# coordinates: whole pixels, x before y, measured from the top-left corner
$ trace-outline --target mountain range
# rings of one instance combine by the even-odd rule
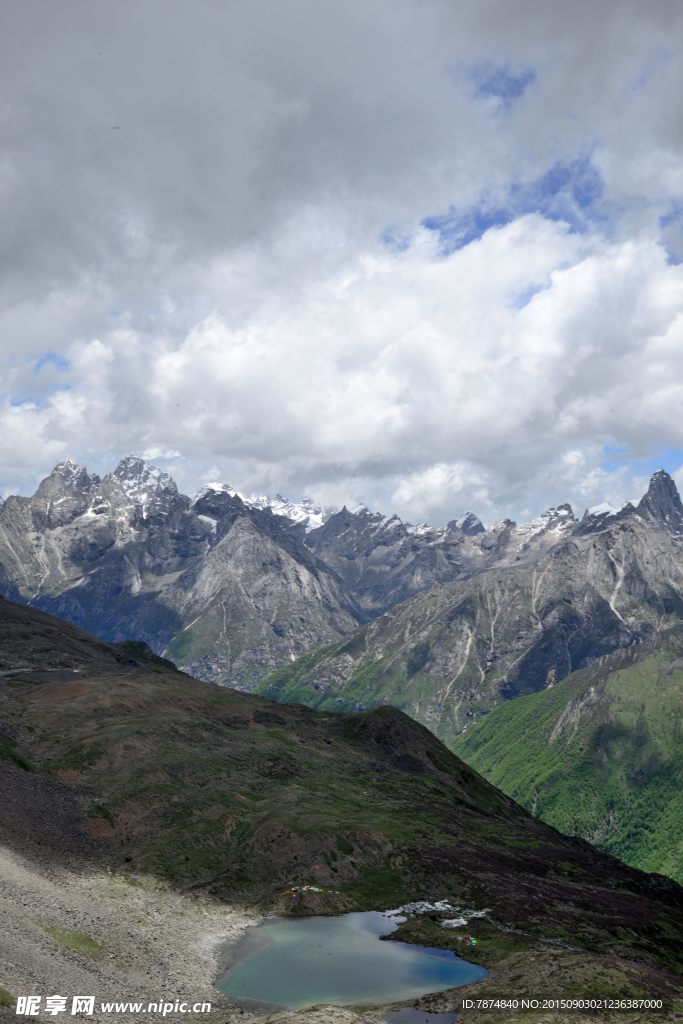
[[[388,701],[400,707],[448,741],[505,699],[547,688],[576,670],[612,652],[637,645],[680,616],[683,606],[683,506],[671,477],[659,471],[638,506],[629,505],[616,512],[594,511],[577,521],[567,506],[550,511],[528,526],[518,527],[509,521],[465,535],[461,527],[445,528],[438,543],[432,540],[416,545],[383,537],[383,543],[347,559],[347,573],[374,560],[373,572],[364,571],[365,583],[378,595],[376,567],[382,559],[386,587],[393,587],[391,564],[401,565],[404,590],[410,584],[416,592],[364,624],[349,637],[300,658],[295,665],[285,666],[259,686],[259,691],[278,699],[298,699],[317,707],[338,708],[365,707]],[[320,536],[329,535],[335,517],[309,536],[321,555]],[[425,588],[417,590],[415,560],[429,560],[430,571],[419,574]],[[336,544],[334,557],[325,551],[327,563],[340,571],[341,543]],[[368,592],[361,582],[352,593],[362,605]]]
[[[365,509],[326,511],[308,499],[296,504],[281,497],[248,499],[226,484],[208,484],[192,499],[180,493],[171,477],[140,458],[128,457],[102,479],[69,461],[59,464],[31,497],[9,496],[0,507],[0,593],[51,611],[113,642],[135,636],[204,679],[249,688],[308,651],[353,635],[352,649],[372,648],[374,662],[389,656],[392,680],[402,676],[392,646],[392,621],[417,644],[430,643],[430,655],[410,654],[409,678],[413,680],[416,660],[426,658],[419,674],[444,684],[448,696],[474,688],[486,705],[490,679],[496,696],[539,687],[606,651],[636,642],[679,606],[683,540],[683,507],[672,479],[663,471],[656,473],[642,502],[615,510],[600,505],[577,520],[568,505],[551,509],[526,526],[505,519],[487,530],[473,513],[440,528],[413,525]],[[447,605],[445,630],[451,652],[445,663],[419,619],[433,616],[432,604]],[[328,674],[345,680],[367,668],[366,660],[343,649],[344,670]],[[465,694],[460,708],[444,714],[459,730],[478,708]],[[519,607],[513,623],[501,629],[501,615],[506,599]]]
[[[142,460],[133,457],[123,459],[113,472],[101,478],[68,461],[58,465],[30,498],[9,496],[0,509],[0,591],[6,596],[49,610],[112,642],[136,637],[206,679],[248,685],[312,646],[340,637],[353,629],[363,617],[335,575],[305,545],[305,525],[244,502],[235,491],[219,485],[206,488],[193,500],[179,493],[171,477]]]

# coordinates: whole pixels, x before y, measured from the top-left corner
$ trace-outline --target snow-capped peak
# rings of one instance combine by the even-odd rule
[[[320,526],[326,521],[335,510],[322,507],[316,503],[309,497],[304,497],[298,502],[289,500],[278,493],[274,496],[258,495],[246,495],[227,484],[219,482],[210,482],[204,486],[194,498],[193,505],[208,492],[226,493],[239,498],[245,505],[262,510],[270,510],[272,514],[284,517],[298,524],[304,525],[307,532]]]
[[[324,508],[316,503],[309,497],[304,497],[298,502],[291,501],[278,494],[273,497],[267,496],[253,496],[245,502],[257,508],[264,509],[269,508],[274,515],[283,516],[306,527],[307,532],[320,526],[329,518],[333,510]]]
[[[572,509],[567,505],[550,508],[530,522],[517,527],[517,532],[529,536],[550,530],[557,533],[561,533],[573,526],[575,521]]]
[[[226,493],[235,496],[243,497],[238,491],[229,484],[218,482],[209,482],[201,488],[193,500],[193,504],[200,498],[209,492]]]
[[[133,507],[141,512],[143,520],[147,518],[150,512],[167,512],[165,507],[169,498],[175,498],[178,494],[177,486],[171,476],[143,459],[135,456],[124,457],[108,478],[117,483],[130,503],[129,507]]]
[[[612,505],[608,502],[603,502],[587,509],[587,516],[604,516],[614,514],[616,511]]]
[[[177,487],[170,475],[139,457],[128,456],[123,459],[111,474],[119,483],[128,497],[139,499],[143,494],[149,496],[165,491],[177,493]]]
[[[55,466],[53,472],[64,477],[74,476],[81,472],[81,467],[71,459],[67,458],[59,463]]]

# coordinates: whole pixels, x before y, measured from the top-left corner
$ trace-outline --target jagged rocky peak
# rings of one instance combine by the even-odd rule
[[[529,523],[517,527],[517,533],[528,540],[537,535],[544,534],[560,535],[572,529],[577,524],[571,505],[566,503],[559,506],[550,508]]]
[[[376,512],[372,512],[365,503],[359,503],[350,509],[345,505],[342,510],[350,516],[361,519],[369,519],[377,522],[382,521],[386,518],[382,513]]]
[[[211,525],[211,519],[215,523],[227,514],[244,513],[247,507],[239,492],[227,484],[215,483],[210,483],[201,488],[191,502],[191,509],[202,519]]]
[[[364,506],[358,508],[354,511],[349,510],[345,504],[341,509],[331,514],[322,525],[312,530],[309,537],[308,543],[314,546],[334,540],[345,534],[348,541],[351,535],[355,536],[359,528],[363,517],[369,514]]]
[[[118,481],[127,495],[132,498],[140,497],[143,493],[147,495],[158,494],[165,491],[178,494],[177,486],[171,476],[140,457],[132,456],[125,456],[110,476]]]
[[[560,505],[549,509],[543,514],[548,520],[557,521],[567,521],[568,523],[576,521],[572,506],[568,503],[564,503]]]
[[[468,512],[461,519],[453,521],[455,526],[459,528],[464,535],[471,536],[475,536],[485,532],[485,528],[480,519],[473,512]]]
[[[402,543],[416,528],[408,526],[396,515],[387,516],[380,512],[372,512],[362,503],[349,509],[346,505],[328,517],[322,526],[310,531],[307,543],[317,552],[323,553],[323,558],[340,556],[347,558],[363,557],[372,549],[378,546],[385,547],[394,543]]]
[[[88,492],[99,480],[98,476],[89,474],[86,468],[78,465],[70,459],[66,459],[55,466],[50,475],[42,480],[36,492],[36,497],[49,498],[58,493],[65,492]]]
[[[146,519],[151,515],[161,514],[166,515],[177,506],[187,506],[189,500],[179,494],[177,486],[170,475],[140,457],[128,456],[121,460],[117,467],[102,480],[102,493],[99,497],[120,518],[126,519],[131,516]]]
[[[586,510],[580,524],[581,532],[600,530],[635,516],[645,519],[675,533],[683,533],[683,505],[675,483],[671,476],[663,469],[656,472],[651,478],[648,489],[637,505],[629,501],[616,508],[607,502],[600,503]]]
[[[652,476],[648,489],[637,506],[638,512],[677,532],[683,528],[683,505],[676,484],[672,478],[665,470],[661,469]]]
[[[374,530],[387,528],[391,529],[398,527],[405,529],[403,522],[397,515],[387,516],[380,512],[374,512],[362,503],[354,506],[350,509],[345,505],[338,511],[328,517],[327,522],[337,528],[341,526],[349,526],[363,530],[370,529]]]

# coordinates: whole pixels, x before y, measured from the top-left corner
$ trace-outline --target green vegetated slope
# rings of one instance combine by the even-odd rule
[[[451,745],[456,752],[494,784],[544,820],[566,833],[580,835],[604,850],[644,870],[661,872],[683,882],[683,643],[680,632],[662,636],[656,644],[613,655],[539,693],[509,701],[474,725]]]

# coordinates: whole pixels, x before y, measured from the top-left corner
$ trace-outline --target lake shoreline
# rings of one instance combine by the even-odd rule
[[[221,959],[227,963],[226,971],[215,981],[221,991],[244,1009],[269,1012],[308,1014],[313,1006],[329,1005],[347,1009],[355,1007],[377,1009],[384,1013],[406,1004],[474,983],[487,975],[486,969],[448,950],[411,942],[382,943],[396,931],[402,918],[396,919],[396,912],[358,911],[344,915],[326,916],[317,915],[304,918],[274,917],[255,928],[246,946],[233,943],[222,948]],[[269,935],[259,933],[264,924]]]
[[[101,867],[91,871],[74,866],[57,868],[0,845],[0,906],[5,927],[0,935],[0,960],[7,968],[0,982],[15,996],[26,991],[44,995],[59,991],[68,996],[90,991],[99,999],[155,1001],[161,999],[211,1002],[211,1015],[192,1014],[193,1024],[205,1024],[217,1020],[226,1024],[384,1024],[387,1011],[402,1004],[384,1004],[356,1013],[353,1008],[332,1005],[304,1011],[248,1010],[235,1004],[215,986],[247,934],[272,916],[245,906],[227,904],[210,897],[184,894],[153,877],[118,874]],[[48,931],[50,927],[60,934],[79,935],[100,944],[102,952],[89,956],[70,948]],[[112,1024],[112,1016],[95,1013],[88,1018],[94,1024]],[[188,1015],[166,1014],[166,1022],[188,1021]],[[115,1020],[132,1024],[142,1018],[118,1014]]]

